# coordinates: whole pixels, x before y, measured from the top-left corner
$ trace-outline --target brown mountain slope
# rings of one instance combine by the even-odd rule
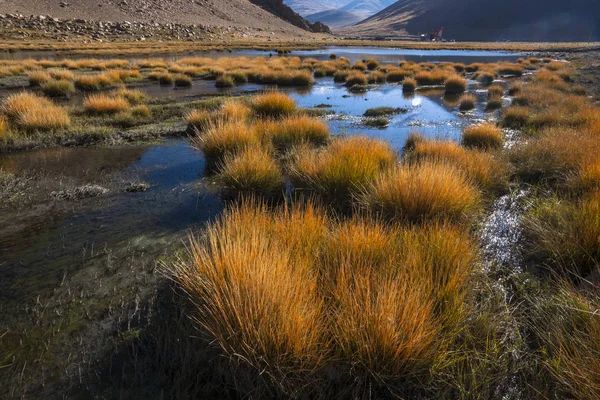
[[[579,41],[596,40],[600,38],[600,0],[509,0],[499,1],[477,0],[401,0],[354,26],[343,30],[344,34],[368,37],[383,36],[413,37],[421,33],[427,33],[437,28],[444,27],[444,37],[460,40],[494,41],[499,40],[556,41]]]
[[[300,29],[312,30],[312,25],[295,13],[280,0],[201,0],[0,0],[0,14],[49,15],[62,19],[77,18],[100,21],[117,21],[197,24],[215,26],[230,26],[243,27],[294,34],[301,34]],[[277,18],[274,14],[282,18]]]

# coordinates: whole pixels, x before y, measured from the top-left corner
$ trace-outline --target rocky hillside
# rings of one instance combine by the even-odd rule
[[[322,31],[326,29],[320,25],[312,25],[290,9],[280,0],[115,0],[0,0],[0,14],[49,15],[62,20],[73,19],[81,19],[97,21],[128,22],[201,25],[207,27],[226,27],[249,28],[293,35],[301,34],[298,28],[310,31]],[[273,14],[279,17],[274,19]]]
[[[517,41],[575,41],[600,40],[600,0],[527,0],[507,0],[499,2],[476,0],[401,0],[354,26],[343,30],[343,34],[355,36],[370,37],[382,36],[391,37],[414,37],[421,33],[427,33],[437,28],[444,27],[444,37],[448,39],[482,41],[500,41],[504,40]]]

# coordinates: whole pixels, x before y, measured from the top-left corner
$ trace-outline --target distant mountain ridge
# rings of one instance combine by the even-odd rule
[[[503,40],[518,41],[583,41],[600,39],[600,0],[527,0],[506,0],[499,2],[476,0],[401,0],[354,26],[343,29],[342,34],[366,37],[386,36],[391,37],[414,37],[422,33],[428,33],[437,28],[444,27],[444,37],[450,39],[480,41],[499,41]]]
[[[336,0],[332,1],[302,0],[285,0],[290,7],[303,16],[312,23],[319,21],[327,25],[333,29],[337,29],[353,25],[365,19],[392,4],[395,0]]]

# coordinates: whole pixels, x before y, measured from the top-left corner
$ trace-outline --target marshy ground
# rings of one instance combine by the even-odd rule
[[[413,54],[387,49],[349,48],[298,51],[299,55],[275,56],[262,51],[153,58],[115,58],[109,55],[95,60],[84,55],[0,61],[0,374],[7,398],[289,398],[596,398],[600,395],[598,263],[600,256],[600,113],[593,53],[564,58],[555,53],[539,55],[477,51]]]

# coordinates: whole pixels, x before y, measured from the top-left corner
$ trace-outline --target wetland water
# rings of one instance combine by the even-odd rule
[[[154,259],[166,249],[182,249],[187,235],[221,212],[225,203],[212,189],[203,154],[192,148],[187,138],[176,138],[149,144],[131,144],[108,147],[44,149],[0,156],[0,169],[21,178],[23,188],[9,198],[1,198],[0,215],[0,328],[14,338],[7,343],[22,350],[26,346],[34,346],[30,341],[47,343],[51,324],[38,317],[39,330],[29,328],[30,321],[39,304],[62,303],[61,292],[69,279],[80,282],[82,296],[103,306],[107,293],[93,294],[110,274],[104,285],[115,285],[114,290],[130,290],[127,274],[134,271],[132,252]],[[464,125],[479,120],[495,118],[497,114],[484,111],[487,91],[475,82],[469,81],[469,90],[478,96],[476,110],[463,114],[459,113],[456,98],[445,97],[441,87],[430,87],[409,96],[404,95],[400,86],[387,84],[369,86],[369,90],[362,94],[349,93],[346,86],[324,77],[309,89],[285,89],[301,107],[326,109],[329,126],[334,134],[363,134],[388,140],[399,153],[408,135],[414,131],[433,137],[457,140]],[[337,48],[318,51],[293,53],[307,57],[326,57],[332,52],[352,58],[374,57],[386,62],[413,59],[420,61],[491,61],[516,59],[519,55],[482,52],[421,52],[401,50],[357,48]],[[265,86],[250,84],[227,90],[214,88],[214,82],[196,81],[191,88],[180,90],[153,85],[142,87],[151,97],[199,99],[209,95],[251,93],[264,90]],[[389,126],[383,129],[365,127],[362,116],[367,109],[383,106],[404,109],[401,113],[391,116]],[[81,337],[86,336],[86,323],[93,324],[87,317],[77,323]],[[18,350],[0,348],[0,363],[5,355]],[[53,333],[59,347],[65,339]],[[235,52],[230,55],[255,55],[251,52]]]
[[[314,58],[320,60],[327,60],[332,53],[349,58],[352,63],[358,60],[373,58],[383,63],[397,63],[404,60],[419,62],[460,62],[464,63],[481,62],[515,61],[524,54],[495,51],[463,50],[417,50],[382,47],[348,47],[330,46],[316,50],[294,50],[287,56],[297,56],[303,58]],[[196,51],[183,54],[165,55],[159,54],[155,57],[171,60],[191,56],[215,58],[228,57],[247,57],[251,58],[277,56],[276,52],[258,50],[212,51]],[[60,59],[65,58],[70,59],[91,58],[116,58],[118,54],[106,56],[68,54],[52,51],[24,51],[22,52],[0,52],[0,60],[51,59]]]

